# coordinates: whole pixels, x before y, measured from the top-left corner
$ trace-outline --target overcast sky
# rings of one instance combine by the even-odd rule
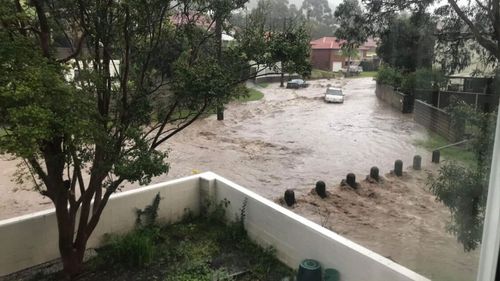
[[[342,0],[328,0],[329,4],[330,4],[330,8],[334,9]],[[303,0],[289,0],[290,5],[291,4],[295,4],[299,9],[301,5],[303,1]],[[259,1],[257,0],[250,0],[248,6],[249,8],[253,8],[256,4]]]

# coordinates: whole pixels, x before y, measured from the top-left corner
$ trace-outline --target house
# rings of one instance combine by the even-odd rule
[[[337,71],[347,66],[348,57],[342,56],[341,49],[343,42],[335,37],[324,37],[310,42],[311,48],[311,61],[313,68],[330,71]],[[355,64],[361,61],[373,61],[376,57],[376,51],[377,43],[376,39],[370,38],[364,44],[359,47],[359,57],[352,60]]]

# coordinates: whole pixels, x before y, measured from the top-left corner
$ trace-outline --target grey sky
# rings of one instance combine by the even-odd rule
[[[332,10],[341,2],[343,1],[341,0],[328,0],[329,4],[330,4],[330,8],[332,8]],[[300,7],[303,1],[304,0],[289,0],[290,5],[291,4],[295,4],[298,7]],[[250,0],[248,6],[250,8],[254,7],[258,1],[259,0]]]

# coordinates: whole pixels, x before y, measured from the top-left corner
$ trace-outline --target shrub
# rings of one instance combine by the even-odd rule
[[[143,267],[149,264],[153,261],[155,254],[156,244],[161,236],[160,233],[160,228],[156,225],[156,221],[158,214],[159,205],[161,198],[158,192],[151,205],[146,206],[144,210],[136,210],[136,228],[130,233],[123,235],[106,235],[105,240],[106,246],[100,249],[99,256],[97,262],[98,265],[106,265],[111,264],[121,266]]]
[[[155,256],[155,242],[159,237],[159,229],[155,228],[149,229],[138,229],[124,235],[111,235],[106,237],[107,245],[99,251],[99,263],[109,265],[109,264],[127,267],[142,267],[146,266],[152,262]]]
[[[401,84],[402,79],[402,75],[400,71],[398,69],[387,66],[381,66],[375,78],[378,84],[382,84],[389,85],[393,86],[395,88],[399,88]]]
[[[361,63],[360,61],[360,65],[363,69],[363,71],[377,71],[379,69],[379,65],[378,61],[362,61]]]

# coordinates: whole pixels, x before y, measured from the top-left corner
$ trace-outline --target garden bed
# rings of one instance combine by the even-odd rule
[[[108,245],[97,251],[98,255],[86,264],[86,271],[76,279],[84,281],[111,280],[130,280],[195,281],[234,280],[248,281],[261,280],[282,280],[287,277],[292,277],[295,273],[276,259],[272,248],[264,249],[253,243],[247,236],[240,223],[227,225],[211,218],[188,219],[181,223],[171,225],[140,228],[122,236],[113,236],[109,237]],[[59,280],[60,274],[46,276],[35,276],[35,280]]]

